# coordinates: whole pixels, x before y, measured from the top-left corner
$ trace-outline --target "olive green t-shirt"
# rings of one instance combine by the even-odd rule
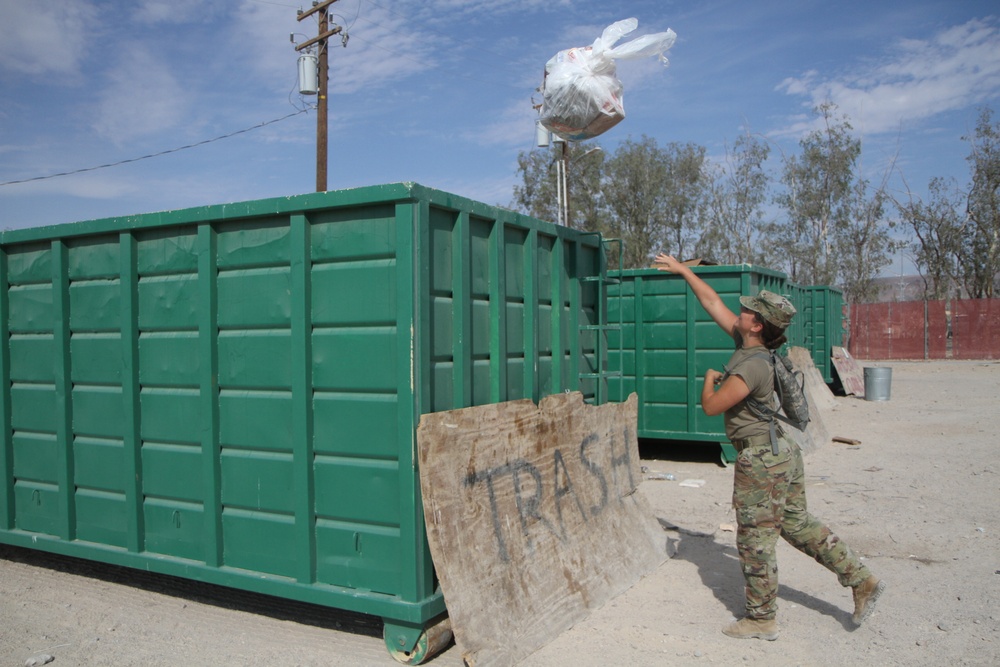
[[[768,353],[767,349],[762,346],[747,348],[740,346],[741,341],[737,340],[738,347],[727,364],[728,374],[739,376],[750,390],[749,396],[766,405],[775,407],[773,380],[773,371],[768,360],[762,353]],[[769,430],[768,422],[754,415],[746,404],[746,400],[742,400],[724,413],[725,433],[730,440],[739,439],[768,434]]]

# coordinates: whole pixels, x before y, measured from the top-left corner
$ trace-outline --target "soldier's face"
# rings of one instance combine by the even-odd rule
[[[754,330],[759,332],[762,328],[762,326],[758,320],[755,312],[744,307],[741,307],[740,313],[737,324],[740,331],[744,336]]]

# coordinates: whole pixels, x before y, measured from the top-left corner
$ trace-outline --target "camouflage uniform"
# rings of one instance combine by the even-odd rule
[[[777,455],[773,453],[768,424],[742,400],[725,412],[726,433],[739,452],[735,468],[733,502],[738,524],[737,547],[746,583],[746,617],[755,620],[774,620],[777,610],[778,572],[775,548],[779,536],[835,573],[843,586],[854,587],[867,580],[872,574],[849,547],[826,526],[807,511],[802,455],[798,444],[787,434],[781,434]],[[740,376],[750,391],[748,397],[763,405],[776,408],[774,397],[774,369],[759,353],[762,348],[744,348],[739,333],[733,331],[737,349],[730,360],[727,373]],[[756,297],[740,297],[741,305],[757,313],[776,326],[787,327],[795,313],[795,307],[784,298],[762,290]]]
[[[842,586],[858,586],[870,578],[871,573],[854,552],[806,509],[805,471],[798,443],[787,434],[781,433],[776,455],[772,449],[769,424],[748,406],[748,398],[762,405],[777,408],[774,393],[774,370],[761,353],[763,346],[743,347],[743,339],[734,326],[733,331],[736,349],[727,365],[726,376],[738,375],[750,389],[747,397],[725,411],[726,435],[738,450],[733,488],[733,505],[737,520],[736,543],[746,583],[746,616],[751,621],[773,621],[778,609],[778,563],[775,552],[779,536],[835,573]],[[786,328],[795,314],[795,307],[785,297],[763,290],[756,297],[740,296],[740,305],[780,328]],[[734,637],[777,639],[777,628],[762,628],[737,622],[722,631]],[[884,587],[876,579],[864,598],[869,613]],[[855,611],[856,623],[865,619],[863,606]]]
[[[779,536],[835,573],[843,586],[857,586],[872,574],[848,546],[807,511],[802,456],[797,443],[787,435],[782,435],[778,456],[772,455],[770,442],[744,447],[738,454],[735,469],[733,504],[738,521],[737,546],[746,584],[746,608],[748,618],[774,620],[777,610],[778,572],[775,548]]]

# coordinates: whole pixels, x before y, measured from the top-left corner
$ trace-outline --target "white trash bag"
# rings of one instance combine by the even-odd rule
[[[625,117],[622,98],[624,88],[616,75],[615,61],[621,59],[635,59],[656,55],[665,66],[669,63],[663,53],[673,45],[677,35],[671,30],[661,33],[646,35],[620,45],[614,46],[623,36],[635,30],[638,24],[637,18],[629,18],[609,25],[591,46],[573,48],[559,52],[546,63],[544,80],[540,89],[543,96],[540,120],[543,126],[566,140],[575,141],[593,138],[607,131]]]

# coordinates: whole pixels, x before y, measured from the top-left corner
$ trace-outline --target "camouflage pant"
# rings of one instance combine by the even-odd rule
[[[849,547],[807,511],[802,456],[798,446],[789,436],[782,436],[779,455],[773,455],[769,444],[744,449],[737,457],[734,484],[733,505],[738,520],[737,546],[746,584],[746,610],[748,618],[774,619],[777,609],[778,572],[775,548],[779,536],[835,573],[843,586],[854,586],[865,580],[871,573]]]

